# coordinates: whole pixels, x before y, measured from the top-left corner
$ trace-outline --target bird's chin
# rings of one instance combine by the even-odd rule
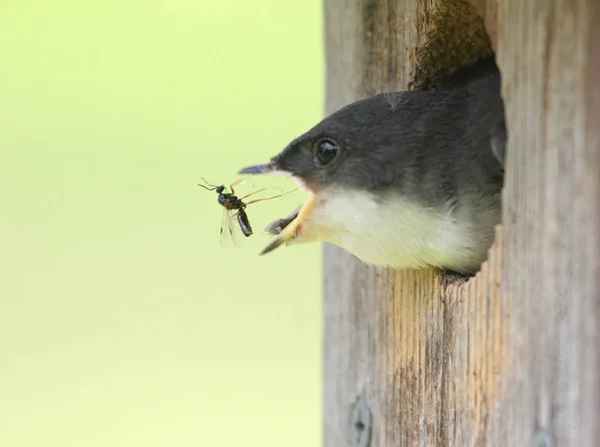
[[[279,219],[271,223],[267,228],[267,232],[276,235],[272,241],[261,251],[260,255],[268,253],[283,245],[286,245],[292,242],[299,242],[308,238],[303,237],[303,224],[307,221],[314,210],[318,200],[314,194],[309,193],[309,200],[296,212],[286,218]]]

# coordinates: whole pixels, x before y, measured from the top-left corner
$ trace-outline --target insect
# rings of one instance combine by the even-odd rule
[[[223,220],[220,231],[222,244],[224,244],[224,238],[228,238],[235,239],[232,221],[235,217],[239,226],[245,237],[249,237],[254,233],[245,209],[248,205],[281,197],[294,191],[295,190],[269,197],[257,199],[245,203],[244,200],[253,195],[273,188],[263,188],[241,197],[236,196],[234,187],[244,181],[247,177],[235,181],[229,186],[230,193],[226,191],[227,189],[225,185],[214,185],[209,183],[206,179],[202,178],[203,182],[207,185],[199,184],[198,185],[209,191],[215,191],[218,195],[218,202],[224,209]]]

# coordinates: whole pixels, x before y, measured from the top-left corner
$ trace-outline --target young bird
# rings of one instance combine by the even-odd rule
[[[289,217],[274,222],[267,231],[277,235],[262,253],[267,253],[284,244],[320,241],[332,243],[348,251],[367,264],[397,268],[417,268],[432,267],[468,275],[475,273],[485,259],[494,237],[494,228],[501,220],[501,195],[506,134],[503,100],[501,96],[500,74],[495,67],[443,91],[409,91],[381,94],[354,102],[332,114],[292,142],[268,163],[246,167],[238,172],[245,174],[269,174],[289,177],[310,194],[310,200]]]

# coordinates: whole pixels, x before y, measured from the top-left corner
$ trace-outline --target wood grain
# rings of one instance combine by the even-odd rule
[[[552,429],[560,446],[600,446],[600,194],[600,30],[600,9],[596,0],[500,0],[496,3],[478,1],[477,6],[486,12],[486,25],[494,29],[509,123],[509,144],[502,228],[497,228],[497,239],[479,275],[465,284],[450,284],[434,272],[395,271],[368,267],[337,247],[325,246],[324,438],[326,447],[348,446],[348,413],[359,394],[365,396],[373,414],[372,447],[421,446],[530,446],[538,428]],[[410,54],[435,4],[431,1],[387,0],[326,0],[327,113],[354,100],[380,91],[407,88],[412,68]]]
[[[503,81],[510,141],[505,192],[504,224],[506,237],[504,247],[506,260],[502,280],[504,297],[513,313],[507,347],[512,363],[507,389],[498,409],[503,416],[502,425],[494,434],[500,445],[522,445],[537,426],[553,428],[558,446],[592,447],[600,445],[600,218],[600,41],[600,3],[594,0],[540,0],[534,1],[504,0],[499,3],[498,60],[503,70]]]

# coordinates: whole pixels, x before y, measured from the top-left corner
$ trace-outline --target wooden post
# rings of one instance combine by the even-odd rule
[[[502,72],[509,136],[502,228],[478,277],[462,285],[448,285],[435,272],[396,271],[367,267],[337,247],[325,246],[325,390],[324,403],[326,447],[353,446],[352,437],[370,437],[370,447],[451,446],[552,446],[551,437],[561,447],[600,447],[600,1],[589,0],[473,0],[485,15]],[[326,0],[327,113],[360,97],[407,87],[412,68],[409,56],[436,2],[432,0]],[[358,398],[363,396],[371,414],[350,415]]]

